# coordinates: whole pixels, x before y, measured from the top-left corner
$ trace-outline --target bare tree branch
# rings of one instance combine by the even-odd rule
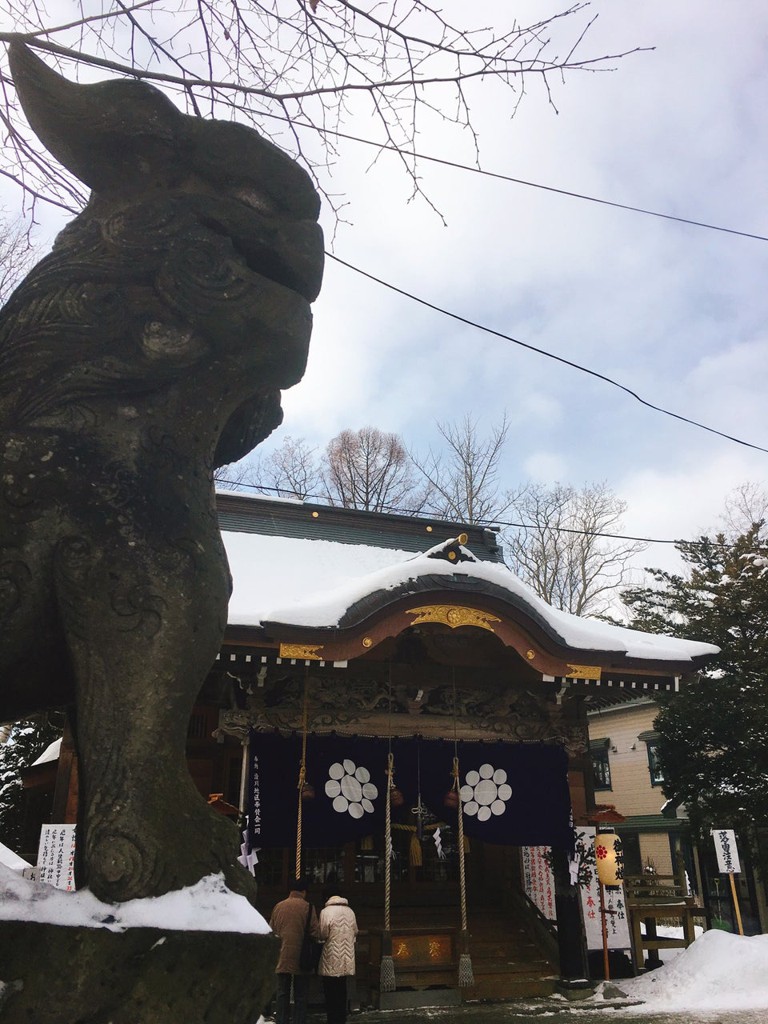
[[[344,430],[329,442],[323,460],[323,479],[327,500],[332,505],[380,512],[408,510],[414,514],[423,508],[427,497],[427,488],[419,482],[407,450],[398,436],[372,427],[366,427],[356,431]]]
[[[4,304],[15,287],[21,280],[35,259],[35,250],[30,238],[30,225],[21,218],[12,219],[0,212],[0,305]]]
[[[503,517],[514,504],[517,495],[501,491],[498,482],[499,466],[509,430],[509,424],[505,414],[500,424],[492,428],[490,435],[486,437],[480,436],[477,421],[467,414],[460,423],[438,423],[437,427],[445,442],[445,449],[437,452],[430,449],[425,457],[411,452],[411,458],[430,486],[430,491],[425,508],[438,516],[468,523],[492,523]]]
[[[511,568],[543,598],[552,605],[578,615],[597,614],[607,610],[621,587],[628,583],[629,561],[648,546],[637,542],[606,541],[597,534],[608,532],[619,532],[626,505],[604,482],[578,489],[568,485],[556,484],[551,488],[530,484],[513,502],[513,512],[524,527],[504,534],[506,559]]]
[[[477,149],[467,90],[482,81],[497,81],[513,93],[513,109],[525,92],[526,77],[539,77],[551,99],[549,76],[572,72],[606,70],[624,55],[584,55],[584,39],[592,22],[584,2],[568,4],[527,25],[500,6],[496,26],[483,25],[473,5],[455,5],[450,16],[433,0],[335,0],[318,4],[308,0],[254,0],[223,5],[214,0],[104,0],[101,11],[87,14],[78,0],[60,0],[56,24],[34,0],[0,0],[0,42],[20,37],[37,50],[46,51],[58,70],[91,81],[96,69],[153,82],[170,93],[188,112],[244,120],[304,160],[334,209],[337,201],[323,190],[322,170],[334,154],[326,132],[340,128],[348,118],[369,112],[373,132],[396,149],[413,149],[422,116],[437,116],[469,134]],[[33,160],[35,145],[29,141],[6,67],[0,65],[4,121],[11,143],[0,171],[34,194],[74,208],[83,198],[71,180],[47,161]],[[415,156],[402,154],[403,165],[415,195],[423,195]],[[319,136],[303,144],[293,123],[301,121]],[[288,117],[288,128],[273,119],[275,115]]]

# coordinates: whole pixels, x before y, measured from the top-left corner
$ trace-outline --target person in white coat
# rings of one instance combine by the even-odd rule
[[[319,918],[319,931],[323,946],[318,972],[322,979],[325,1000],[327,1024],[346,1024],[348,1003],[347,994],[347,977],[355,975],[355,945],[358,929],[355,914],[344,897],[335,892],[327,900]]]

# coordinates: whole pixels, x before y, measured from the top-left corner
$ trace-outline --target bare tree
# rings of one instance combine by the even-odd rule
[[[221,466],[214,471],[214,482],[217,490],[230,490],[235,491],[247,489],[252,489],[253,466],[248,461],[242,461]]]
[[[35,258],[35,248],[30,239],[29,226],[20,218],[13,219],[4,212],[0,212],[0,305],[4,304]]]
[[[329,442],[323,461],[323,473],[326,496],[331,505],[381,512],[402,511],[418,512],[423,508],[427,489],[421,485],[405,446],[396,434],[383,432],[376,427],[366,427],[356,431],[344,430]]]
[[[516,494],[501,489],[498,478],[499,468],[509,430],[509,424],[505,413],[500,424],[493,427],[487,437],[481,434],[476,420],[467,414],[459,423],[438,423],[437,428],[445,443],[444,449],[436,452],[431,448],[425,458],[412,453],[411,457],[430,487],[425,508],[437,516],[469,523],[495,523],[507,513],[516,500]]]
[[[265,456],[260,456],[253,460],[250,476],[251,481],[260,492],[282,497],[321,500],[322,482],[322,475],[316,448],[310,447],[303,438],[295,439],[289,435],[285,437],[281,446]]]
[[[550,80],[571,71],[605,69],[622,55],[582,55],[584,38],[594,19],[579,0],[526,24],[518,22],[515,4],[496,4],[491,28],[482,5],[454,4],[455,15],[435,0],[283,0],[223,4],[213,0],[106,0],[90,10],[79,0],[59,0],[50,16],[37,0],[0,0],[0,42],[20,38],[37,51],[44,51],[55,69],[86,82],[116,74],[149,81],[163,88],[189,113],[245,121],[300,157],[315,173],[335,158],[335,137],[349,117],[366,113],[375,127],[370,143],[395,150],[416,194],[420,191],[414,147],[420,122],[431,115],[465,130],[475,140],[469,106],[476,84],[493,79],[511,90],[513,110],[533,80],[541,81],[545,95],[551,103]],[[30,197],[46,199],[68,208],[79,208],[85,198],[78,182],[44,157],[22,121],[10,78],[4,66],[0,71],[7,160],[0,172],[23,186]]]
[[[768,492],[760,485],[754,482],[744,482],[732,490],[726,498],[724,511],[720,518],[724,525],[727,536],[732,539],[745,534],[754,526],[758,524],[765,524],[768,520]]]
[[[568,485],[556,484],[552,487],[529,485],[515,500],[513,513],[523,527],[504,535],[506,559],[511,568],[541,596],[553,606],[578,615],[598,614],[606,610],[617,594],[617,589],[628,583],[629,561],[647,547],[643,543],[602,536],[621,533],[621,519],[627,506],[604,482],[586,486],[580,490]]]

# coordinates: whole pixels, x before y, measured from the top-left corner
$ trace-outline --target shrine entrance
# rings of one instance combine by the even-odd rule
[[[435,1004],[466,999],[525,998],[551,994],[558,972],[556,942],[523,898],[519,850],[470,840],[467,861],[468,885],[468,924],[475,985],[465,991],[457,989],[457,966],[461,948],[460,894],[454,850],[443,860],[431,853],[426,842],[421,866],[409,861],[410,838],[401,842],[392,881],[391,946],[400,1004],[380,991],[379,978],[383,945],[382,909],[384,904],[383,851],[380,843],[354,842],[339,848],[306,848],[303,867],[310,880],[308,898],[320,910],[325,892],[340,887],[356,914],[358,923],[356,1003],[381,1006]],[[293,850],[262,850],[258,868],[260,908],[267,918],[274,904],[289,890],[293,873]]]
[[[251,662],[260,674],[255,685],[240,677],[248,698],[246,711],[226,714],[227,729],[248,729],[259,778],[259,834],[252,837],[258,852],[259,909],[268,917],[273,905],[285,896],[296,873],[296,795],[303,743],[305,750],[301,870],[309,880],[309,897],[319,910],[332,887],[341,888],[358,917],[358,991],[368,1005],[387,1005],[387,996],[378,989],[382,952],[391,945],[398,992],[452,992],[455,998],[507,998],[546,994],[552,990],[557,973],[557,952],[551,935],[525,899],[521,880],[520,846],[527,842],[568,842],[570,802],[565,742],[587,748],[580,700],[559,700],[554,682],[546,682],[488,630],[471,624],[457,630],[441,622],[410,628],[342,666],[281,658],[254,650]],[[327,765],[349,765],[378,794],[384,791],[387,751],[394,753],[394,799],[391,818],[390,929],[383,927],[387,841],[374,796],[366,808],[363,795],[357,819],[323,810],[330,784]],[[461,784],[494,789],[493,813],[480,795],[473,820],[464,812],[465,891],[462,898],[456,804],[451,768],[455,754],[466,767],[460,774]],[[462,952],[462,901],[465,909],[475,983],[459,992],[456,973]],[[493,843],[481,839],[483,826],[492,830]],[[271,786],[282,787],[273,801]],[[273,836],[285,836],[278,847]]]

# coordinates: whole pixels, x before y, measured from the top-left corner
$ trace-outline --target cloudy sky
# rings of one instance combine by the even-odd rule
[[[347,198],[343,222],[327,207],[322,215],[330,249],[339,258],[436,305],[611,377],[653,403],[760,446],[768,447],[768,242],[665,221],[425,162],[420,167],[423,189],[446,223],[420,198],[409,203],[410,185],[393,155],[383,153],[372,168],[370,148],[341,142],[327,189]],[[438,439],[435,423],[473,417],[488,431],[506,412],[512,424],[504,469],[506,482],[608,483],[629,505],[624,526],[632,533],[661,538],[687,538],[716,524],[727,492],[746,480],[766,487],[768,456],[647,409],[616,388],[416,304],[330,260],[317,305],[309,368],[302,383],[284,396],[285,425],[269,444],[279,444],[287,433],[321,447],[341,429],[372,425],[401,434],[410,447],[423,451]],[[469,94],[484,169],[566,190],[768,236],[768,6],[760,0],[743,0],[732,6],[706,0],[593,0],[588,14],[560,31],[565,50],[590,15],[599,15],[580,51],[585,57],[653,46],[616,62],[613,72],[573,72],[562,82],[551,80],[556,111],[534,81],[513,117],[514,95],[493,84],[480,84]],[[470,139],[433,119],[423,123],[417,149],[435,157],[472,162]],[[363,107],[346,129],[365,138],[375,137],[375,127]],[[485,0],[479,7],[489,23],[511,0]],[[540,18],[555,5],[533,0],[514,8]],[[645,564],[668,564],[669,549],[654,546],[644,557]],[[461,12],[459,0],[446,0],[445,8]]]
[[[409,187],[393,156],[383,155],[371,170],[369,151],[350,143],[341,149],[332,186],[347,195],[349,223],[338,226],[331,250],[342,259],[430,302],[612,377],[651,402],[763,447],[768,447],[768,243],[665,221],[435,165],[422,164],[423,188],[445,217],[446,227],[422,200],[408,203]],[[315,317],[310,366],[303,382],[285,397],[284,432],[321,445],[341,428],[372,424],[401,434],[418,449],[436,441],[435,421],[473,416],[489,429],[506,411],[513,423],[505,468],[510,485],[528,479],[576,484],[604,480],[630,504],[624,525],[633,533],[664,538],[689,537],[717,523],[726,493],[745,480],[766,484],[767,456],[651,411],[605,383],[430,311],[330,261]],[[768,236],[768,6],[746,0],[731,8],[707,0],[595,0],[590,7],[599,16],[584,45],[592,53],[611,53],[638,47],[656,47],[618,61],[613,73],[572,73],[554,92],[557,114],[534,83],[512,119],[510,95],[491,86],[476,90],[473,101],[484,169],[559,188]],[[420,152],[468,162],[466,141],[437,126],[417,141]],[[668,552],[657,546],[645,556],[646,565],[666,561]],[[362,117],[352,130],[370,138],[370,127]]]

